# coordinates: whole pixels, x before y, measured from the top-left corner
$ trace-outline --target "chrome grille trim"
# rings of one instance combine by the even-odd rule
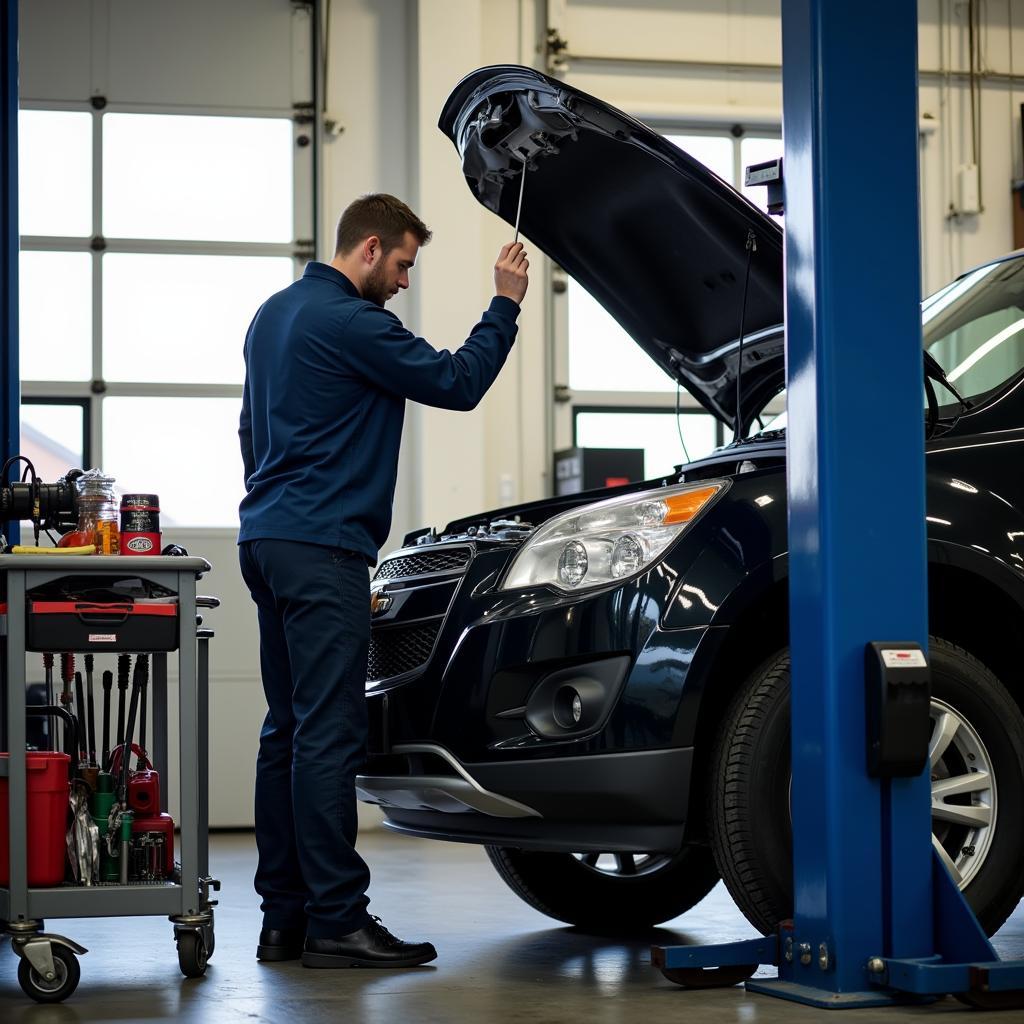
[[[437,545],[418,549],[414,548],[403,549],[394,553],[381,562],[371,582],[377,584],[399,580],[429,576],[462,574],[472,558],[472,548],[467,545]]]

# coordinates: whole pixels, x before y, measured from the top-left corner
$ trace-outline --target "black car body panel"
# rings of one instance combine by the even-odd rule
[[[783,320],[782,233],[777,223],[698,162],[655,131],[596,98],[529,68],[506,64],[474,71],[460,82],[445,105],[438,124],[460,153],[465,177],[480,203],[514,225],[523,167],[528,167],[520,224],[524,236],[554,259],[601,303],[645,352],[714,414],[731,423],[735,417],[736,352],[741,310],[745,308],[743,378],[751,393],[780,387],[783,373],[782,335],[774,328]],[[747,245],[752,232],[756,248],[748,261]]]
[[[786,433],[771,425],[663,478],[466,516],[441,529],[418,530],[381,562],[371,587],[373,619],[367,698],[371,724],[368,762],[356,785],[363,799],[382,805],[388,827],[411,834],[511,848],[559,851],[674,851],[706,840],[708,762],[727,709],[746,679],[788,644]],[[530,69],[502,67],[479,71],[459,83],[440,121],[460,152],[467,180],[480,202],[512,221],[520,155],[530,163],[523,222],[525,233],[587,287],[654,359],[727,422],[735,413],[737,280],[708,284],[700,273],[742,272],[746,230],[756,230],[763,262],[752,261],[750,329],[759,332],[744,353],[740,391],[745,422],[783,387],[781,235],[755,208],[674,147],[625,115]],[[1024,408],[1024,252],[966,274],[924,304],[925,344],[947,377],[925,420],[930,632],[972,653],[1023,702],[1015,640],[1024,630]],[[627,503],[641,520],[655,507],[663,518],[681,492],[710,494],[667,544],[615,577],[575,589],[574,576],[514,575],[567,522],[575,529]],[[861,517],[868,533],[886,530],[887,497],[864,481]],[[655,280],[635,252],[663,252],[676,276]],[[900,586],[878,566],[878,588]],[[968,400],[953,399],[956,380]]]
[[[770,430],[681,468],[679,475],[606,491],[572,495],[473,516],[407,537],[407,547],[383,560],[372,588],[387,606],[373,617],[373,664],[395,664],[382,652],[429,625],[431,640],[400,673],[368,680],[372,752],[359,784],[363,798],[383,804],[390,827],[412,834],[537,849],[671,849],[698,828],[702,811],[693,802],[714,721],[737,682],[729,668],[749,665],[740,652],[753,620],[768,615],[771,650],[785,645],[787,550],[785,433]],[[993,603],[984,611],[997,625],[1024,620],[1024,476],[1015,467],[1024,432],[1024,368],[1007,382],[945,420],[946,431],[927,443],[928,552],[933,616],[948,634],[967,629],[980,593]],[[628,580],[575,594],[545,585],[503,589],[511,562],[538,527],[554,516],[616,496],[709,480],[729,482],[719,497],[652,566]],[[551,691],[569,680],[578,691],[589,685],[591,717],[568,729],[550,725]],[[865,483],[864,529],[885,530],[885,501]],[[523,806],[527,811],[493,814],[492,797]],[[386,790],[396,777],[407,779],[399,803]],[[991,663],[1010,657],[1008,649],[984,654]],[[879,586],[892,586],[881,568]],[[545,703],[544,715],[530,705]]]

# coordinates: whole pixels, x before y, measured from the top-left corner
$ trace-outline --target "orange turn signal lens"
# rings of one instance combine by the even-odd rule
[[[693,519],[703,506],[721,489],[717,485],[698,489],[681,494],[666,497],[662,499],[668,510],[661,525],[670,525],[686,523]]]

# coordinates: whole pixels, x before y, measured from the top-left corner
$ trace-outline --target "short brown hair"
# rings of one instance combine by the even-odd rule
[[[403,242],[406,232],[412,233],[421,246],[429,243],[432,233],[423,222],[404,202],[389,194],[376,193],[363,195],[348,206],[343,213],[338,223],[335,255],[345,255],[365,239],[373,235],[380,237],[384,255]]]

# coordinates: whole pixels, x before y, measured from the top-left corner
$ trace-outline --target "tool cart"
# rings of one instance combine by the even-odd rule
[[[25,993],[38,1002],[61,1002],[76,989],[80,974],[78,956],[87,951],[71,939],[45,931],[45,918],[166,915],[172,923],[180,969],[187,978],[201,976],[214,949],[214,892],[221,886],[208,873],[208,674],[210,629],[202,628],[196,607],[217,607],[216,599],[196,596],[196,581],[212,568],[202,557],[53,555],[0,555],[0,612],[6,613],[0,710],[0,750],[0,797],[7,795],[7,813],[0,827],[0,937],[6,932],[19,959],[18,978]],[[89,684],[89,715],[85,714],[81,673],[76,678],[78,717],[70,714],[70,672],[64,671],[63,709],[52,696],[43,707],[26,707],[26,652],[42,652],[48,680],[55,655],[65,670],[84,654]],[[180,839],[174,851],[174,822],[161,812],[159,779],[168,780],[167,655],[177,652],[179,691]],[[112,672],[104,672],[104,738],[97,744],[93,719],[93,661],[118,662],[120,696],[118,731],[110,757],[105,750]],[[65,850],[64,824],[77,793],[93,791],[91,811],[80,816],[96,826],[90,844],[78,848],[69,840],[57,874],[42,878],[55,854],[57,828],[61,853]],[[26,753],[27,721],[39,741],[38,718],[46,719],[45,754]],[[52,770],[60,777],[68,763],[72,781],[38,794],[40,776]],[[122,736],[128,664],[134,656],[135,668],[128,724]],[[145,751],[146,689],[151,689],[152,735],[150,749]],[[134,726],[140,689],[142,709],[140,742],[134,745]],[[55,722],[64,721],[64,753],[57,752]],[[90,759],[99,761],[98,770],[87,770]],[[134,774],[127,769],[133,757],[137,758]]]

